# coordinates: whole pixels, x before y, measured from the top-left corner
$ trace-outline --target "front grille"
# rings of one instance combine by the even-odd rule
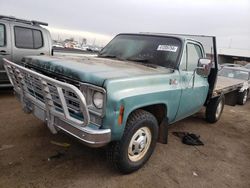
[[[23,78],[25,79],[23,79],[27,87],[27,88],[24,87],[25,92],[27,92],[38,100],[44,103],[45,103],[45,101],[44,97],[45,93],[43,93],[42,87],[43,87],[39,79],[27,73],[24,73]],[[68,90],[62,89],[63,95],[64,95],[67,106],[68,109],[71,115],[78,116],[79,119],[83,120],[83,118],[81,115],[80,107],[80,103],[78,97],[73,92]],[[63,111],[63,109],[61,101],[59,97],[59,94],[56,87],[49,83],[47,84],[48,86],[49,92],[48,92],[50,95],[55,109],[61,112]]]
[[[86,125],[86,121],[89,122],[89,115],[86,104],[86,100],[80,90],[74,86],[51,78],[26,68],[5,60],[5,68],[12,83],[16,91],[20,94],[25,98],[31,99],[35,104],[39,104],[46,110],[51,112],[52,114],[55,113],[54,115],[59,115],[65,119],[82,124]]]

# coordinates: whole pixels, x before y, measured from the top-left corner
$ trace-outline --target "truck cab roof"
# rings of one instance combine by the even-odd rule
[[[156,36],[169,37],[173,37],[178,38],[182,40],[191,40],[197,42],[202,43],[202,41],[198,39],[207,38],[215,38],[215,36],[203,35],[197,35],[185,34],[181,34],[165,33],[160,33],[142,32],[138,34],[149,35]]]
[[[25,24],[34,26],[38,26],[38,27],[42,25],[44,26],[48,26],[48,23],[43,22],[39,21],[32,20],[28,20],[17,18],[13,16],[8,16],[0,15],[0,19],[3,20],[11,22],[17,22]]]

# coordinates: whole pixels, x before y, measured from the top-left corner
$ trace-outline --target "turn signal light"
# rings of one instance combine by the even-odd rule
[[[121,125],[123,121],[124,110],[124,106],[120,106],[119,114],[118,121],[118,125]]]

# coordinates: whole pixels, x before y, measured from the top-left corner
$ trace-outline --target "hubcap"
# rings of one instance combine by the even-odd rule
[[[150,146],[152,138],[152,135],[150,129],[146,127],[141,127],[143,128],[138,129],[132,137],[129,144],[128,152],[128,156],[130,160],[134,162],[138,161],[144,157],[148,150]]]
[[[218,119],[221,113],[222,109],[222,101],[220,101],[217,107],[216,112],[216,119]]]

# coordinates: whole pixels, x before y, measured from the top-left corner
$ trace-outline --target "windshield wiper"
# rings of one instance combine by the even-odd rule
[[[117,58],[117,56],[115,55],[98,55],[98,57],[107,58]]]
[[[126,60],[130,61],[141,62],[149,62],[149,59],[135,58],[127,58]]]

